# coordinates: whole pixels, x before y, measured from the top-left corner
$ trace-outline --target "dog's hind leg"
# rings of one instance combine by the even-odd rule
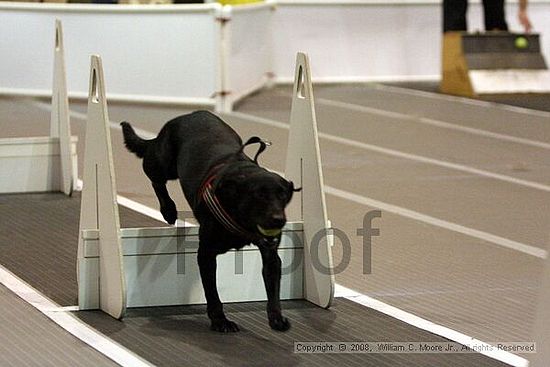
[[[268,299],[267,306],[267,313],[270,327],[275,330],[280,331],[287,331],[290,327],[290,323],[288,319],[282,316],[280,301],[281,260],[276,248],[270,249],[258,245],[261,253],[263,265],[262,273]]]
[[[235,332],[239,331],[237,324],[227,319],[223,311],[223,305],[220,300],[217,290],[216,279],[216,274],[217,262],[216,258],[217,254],[207,250],[205,250],[205,244],[201,243],[199,246],[198,254],[197,258],[202,282],[207,302],[207,312],[211,322],[211,330],[221,332]]]
[[[152,185],[159,201],[161,214],[162,214],[164,219],[170,224],[175,224],[177,217],[177,211],[176,206],[174,202],[169,195],[166,186],[166,181],[162,182],[152,182]]]

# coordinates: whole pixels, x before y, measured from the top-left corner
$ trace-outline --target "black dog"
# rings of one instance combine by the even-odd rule
[[[265,149],[266,143],[254,136],[244,144],[238,134],[218,117],[208,111],[199,111],[191,114],[178,117],[166,123],[154,140],[144,140],[137,136],[129,123],[121,122],[126,147],[143,160],[144,171],[151,181],[159,202],[162,215],[168,223],[174,224],[177,218],[176,205],[170,197],[166,188],[167,180],[179,179],[183,192],[200,225],[199,238],[198,263],[207,303],[208,315],[211,321],[211,329],[220,332],[234,332],[239,330],[237,325],[226,318],[218,295],[216,283],[216,256],[234,248],[239,249],[251,243],[258,245],[263,261],[262,273],[268,298],[267,313],[270,327],[283,332],[291,328],[288,319],[282,316],[279,295],[281,272],[281,262],[277,250],[281,235],[281,229],[286,223],[285,208],[295,191],[293,183],[259,166],[256,158]],[[243,153],[245,145],[260,143],[260,149],[253,160]]]

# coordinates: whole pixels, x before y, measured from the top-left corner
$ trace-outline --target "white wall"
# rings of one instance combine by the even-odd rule
[[[296,51],[308,52],[311,58],[314,81],[325,81],[418,80],[439,78],[440,72],[442,13],[440,1],[427,0],[413,1],[370,0],[354,1],[303,1],[279,0],[274,22],[274,72],[280,81],[289,81],[293,76],[293,68]],[[550,0],[532,0],[529,4],[529,12],[535,31],[542,33],[542,46],[546,59],[550,61]],[[471,31],[483,29],[480,1],[471,1],[468,17]],[[510,2],[507,6],[507,16],[511,30],[521,31],[517,18],[517,2]]]
[[[264,85],[271,76],[273,55],[272,30],[272,20],[276,9],[268,3],[248,6],[232,7],[224,7],[227,16],[231,19],[225,27],[223,36],[224,54],[226,59],[224,77],[224,88],[228,93],[225,109],[230,110],[235,101]]]
[[[216,20],[220,7],[216,4],[196,6],[188,5],[175,7],[155,6],[125,6],[69,4],[44,4],[0,3],[0,92],[45,95],[51,94],[55,19],[60,19],[63,24],[68,87],[71,96],[87,96],[91,54],[99,54],[103,59],[108,95],[120,99],[141,99],[162,101],[213,103],[213,97],[221,87],[220,69],[219,24]]]

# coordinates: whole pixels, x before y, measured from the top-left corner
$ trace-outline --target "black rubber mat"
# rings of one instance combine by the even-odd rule
[[[409,325],[346,299],[337,299],[330,310],[321,309],[305,301],[283,301],[284,314],[292,321],[292,329],[285,333],[272,331],[267,324],[264,303],[227,304],[225,308],[227,316],[241,326],[241,332],[233,334],[222,334],[209,331],[209,325],[204,306],[196,306],[132,309],[123,321],[117,321],[100,312],[80,312],[79,317],[87,323],[158,366],[362,366],[390,367],[407,366],[504,366],[506,365],[478,354],[306,354],[294,353],[294,342],[342,341],[399,342],[446,342],[446,339],[415,328]]]
[[[337,299],[330,310],[320,309],[305,301],[285,301],[283,307],[293,326],[288,333],[277,333],[267,326],[264,302],[225,305],[228,316],[241,326],[242,332],[228,335],[210,332],[204,305],[195,306],[130,309],[123,321],[116,321],[100,311],[77,312],[78,316],[87,323],[146,359],[160,366],[296,366],[330,366],[338,364],[352,366],[501,366],[505,365],[479,354],[297,354],[292,351],[295,342],[338,341],[402,342],[406,341],[425,342],[442,342],[447,340],[345,299]],[[0,263],[43,293],[62,305],[75,304],[77,295],[75,273],[79,204],[79,197],[68,198],[61,194],[26,194],[22,195],[0,195]],[[160,223],[120,207],[122,227],[156,225]]]
[[[0,367],[12,366],[69,367],[79,366],[84,367],[107,367],[118,365],[106,357],[72,336],[55,324],[45,316],[0,284],[0,326]]]
[[[62,306],[68,306],[77,304],[76,256],[77,252],[80,207],[80,193],[75,193],[72,198],[59,193],[48,193],[46,194],[20,194],[0,195],[0,263],[19,277]],[[120,218],[122,227],[135,227],[158,226],[164,224],[120,206]]]

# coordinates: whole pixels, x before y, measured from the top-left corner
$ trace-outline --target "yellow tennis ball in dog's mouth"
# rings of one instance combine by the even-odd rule
[[[265,236],[270,237],[274,237],[280,234],[281,233],[281,229],[276,228],[274,229],[265,229],[259,225],[257,225],[257,227],[260,233]]]
[[[524,49],[528,47],[529,45],[528,41],[525,37],[521,36],[515,39],[515,47],[519,49]]]

